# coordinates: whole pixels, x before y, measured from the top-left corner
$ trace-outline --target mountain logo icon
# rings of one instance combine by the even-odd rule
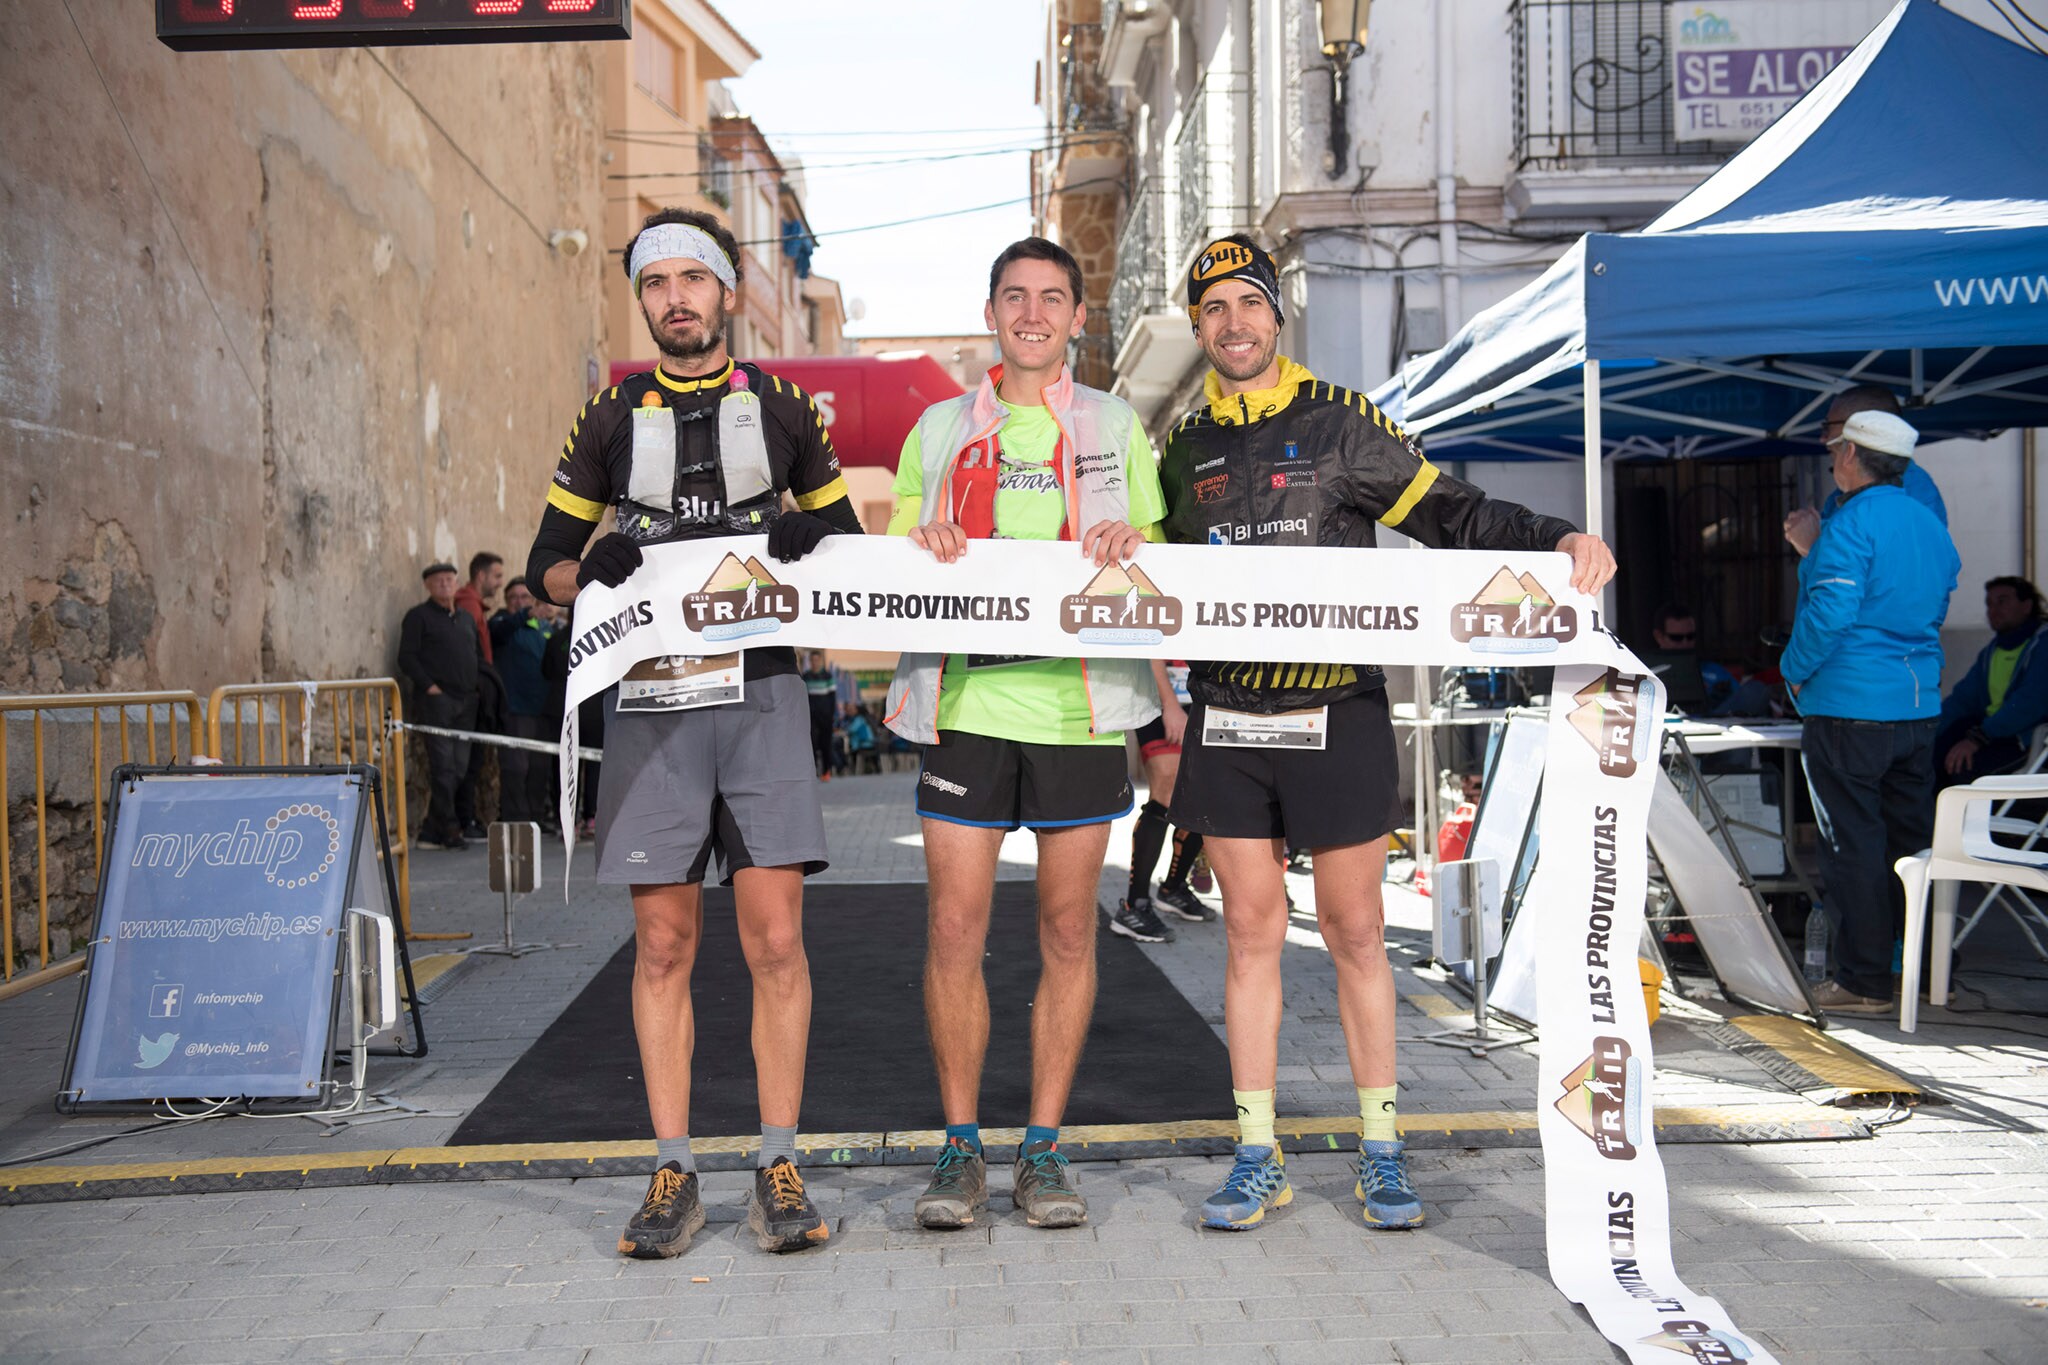
[[[1631,777],[1645,758],[1650,737],[1649,730],[1637,723],[1644,704],[1643,691],[1648,679],[1610,668],[1573,695],[1574,707],[1567,721],[1597,754],[1602,774],[1622,778]]]
[[[1642,1344],[1689,1356],[1702,1365],[1737,1365],[1755,1358],[1748,1343],[1737,1336],[1696,1320],[1666,1320],[1658,1333],[1640,1339]]]
[[[1181,601],[1167,594],[1135,563],[1124,565],[1113,563],[1099,570],[1081,591],[1063,597],[1059,611],[1060,626],[1083,642],[1096,645],[1153,646],[1179,631],[1185,617]]]
[[[1575,609],[1560,605],[1532,574],[1518,574],[1503,565],[1472,598],[1451,608],[1451,627],[1455,639],[1485,653],[1549,653],[1573,639],[1578,631]]]
[[[708,641],[724,641],[773,632],[797,619],[801,607],[798,590],[779,583],[759,560],[750,555],[744,561],[727,552],[699,591],[685,595],[682,605],[686,625]]]
[[[1632,1160],[1643,1137],[1643,1067],[1624,1038],[1597,1034],[1592,1051],[1586,1060],[1571,1069],[1560,1082],[1562,1092],[1554,1108],[1591,1140],[1602,1156],[1616,1160]]]
[[[134,1069],[153,1069],[162,1065],[173,1053],[181,1035],[174,1032],[167,1032],[154,1039],[144,1036],[138,1036],[138,1060],[134,1065]]]

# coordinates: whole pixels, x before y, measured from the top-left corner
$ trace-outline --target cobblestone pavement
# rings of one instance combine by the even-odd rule
[[[1003,1169],[988,1225],[954,1235],[919,1232],[910,1215],[922,1173],[901,1167],[819,1169],[810,1183],[835,1232],[827,1247],[780,1259],[756,1252],[742,1223],[743,1174],[706,1174],[711,1226],[674,1262],[622,1262],[612,1247],[642,1180],[502,1181],[114,1200],[0,1208],[0,1359],[224,1361],[504,1354],[537,1361],[858,1359],[1085,1360],[1599,1361],[1619,1358],[1546,1278],[1539,1154],[1527,1146],[1418,1150],[1412,1164],[1431,1222],[1415,1233],[1369,1233],[1357,1219],[1348,1160],[1336,1153],[1293,1158],[1298,1199],[1253,1233],[1220,1235],[1196,1228],[1190,1211],[1223,1175],[1224,1160],[1189,1156],[1079,1165],[1091,1225],[1063,1233],[1030,1229],[1009,1209]],[[2048,1008],[2048,985],[1994,974],[2040,970],[1993,925],[1966,948],[1960,1002],[1987,1012],[1928,1011],[1912,1039],[1878,1019],[1836,1032],[1940,1098],[1863,1141],[1666,1145],[1680,1272],[1788,1361],[2048,1362],[2048,1140],[2048,1025],[2022,1011]],[[581,945],[511,961],[486,957],[459,977],[429,1012],[430,1058],[384,1064],[375,1085],[424,1108],[458,1111],[477,1101],[630,931],[624,897],[579,884],[573,907],[551,890],[519,904],[517,936]],[[51,1115],[77,992],[72,981],[0,1004],[9,1063],[0,1076],[0,1156],[18,1156],[134,1123]],[[120,1162],[264,1151],[300,1152],[441,1143],[459,1121],[450,1113],[323,1133],[307,1120],[222,1120],[115,1141],[66,1160]],[[1305,916],[1291,938],[1280,1109],[1296,1116],[1351,1111],[1327,960]],[[837,881],[922,881],[908,775],[835,781],[826,794]],[[1532,1107],[1534,1063],[1519,1049],[1481,1058],[1412,1044],[1403,1048],[1403,1112]],[[501,933],[479,853],[416,858],[415,926]],[[1660,1100],[1707,1103],[1790,1098],[1753,1068],[1667,1042],[1660,1024]],[[1148,955],[1220,1027],[1221,926],[1191,925]],[[1391,892],[1389,930],[1403,993],[1449,992],[1409,966],[1426,948],[1426,909],[1404,892]],[[1004,876],[1030,877],[1032,845],[1022,836],[1005,845]]]

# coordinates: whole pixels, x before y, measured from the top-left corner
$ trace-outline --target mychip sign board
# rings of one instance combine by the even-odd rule
[[[358,856],[369,799],[365,775],[343,771],[252,775],[162,774],[125,770],[116,776],[98,919],[64,1099],[69,1105],[178,1098],[236,1098],[307,1101],[319,1099],[330,1058],[340,924],[363,863]],[[381,887],[362,889],[382,905]]]

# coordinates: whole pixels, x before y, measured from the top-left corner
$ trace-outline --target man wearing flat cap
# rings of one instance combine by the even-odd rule
[[[1899,415],[1867,409],[1850,414],[1828,444],[1841,504],[1822,525],[1799,566],[1799,593],[1793,633],[1782,658],[1782,673],[1804,718],[1802,752],[1821,836],[1824,907],[1834,959],[1830,978],[1813,991],[1815,1005],[1828,1012],[1882,1014],[1892,1009],[1892,947],[1904,906],[1892,869],[1895,859],[1924,849],[1931,837],[1935,785],[1933,752],[1941,705],[1942,650],[1939,633],[1961,565],[1942,522],[1902,487],[1918,435]]]

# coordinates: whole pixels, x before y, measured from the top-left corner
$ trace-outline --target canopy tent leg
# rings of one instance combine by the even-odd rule
[[[1584,400],[1584,459],[1585,531],[1591,535],[1604,538],[1604,519],[1602,501],[1602,463],[1600,361],[1589,358],[1583,366]]]

